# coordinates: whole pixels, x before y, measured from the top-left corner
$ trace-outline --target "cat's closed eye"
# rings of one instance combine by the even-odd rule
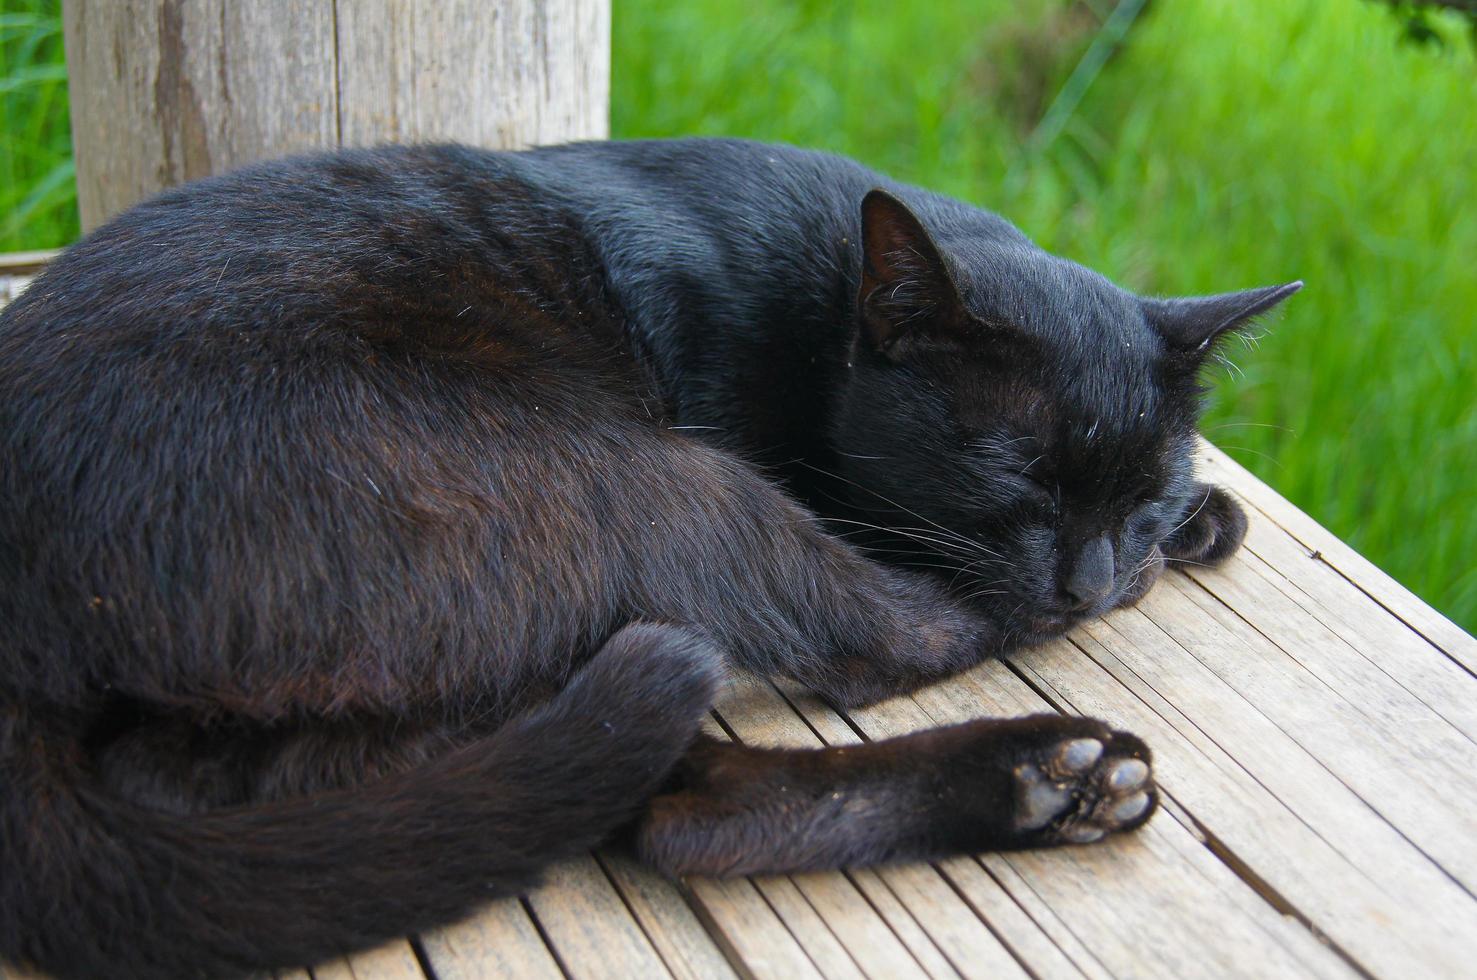
[[[1028,469],[1017,474],[1029,488],[1046,493],[1054,499],[1056,495],[1056,485],[1054,481],[1043,475],[1033,472]]]
[[[1139,502],[1129,513],[1124,525],[1124,536],[1133,540],[1152,541],[1164,535],[1170,528],[1170,520],[1173,510],[1167,503],[1158,499],[1150,499]]]

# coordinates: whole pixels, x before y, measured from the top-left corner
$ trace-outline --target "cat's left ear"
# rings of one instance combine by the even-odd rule
[[[1197,364],[1207,356],[1221,339],[1246,326],[1256,317],[1269,311],[1303,287],[1301,280],[1286,284],[1202,297],[1142,300],[1147,321],[1160,335],[1171,353]]]
[[[901,338],[922,330],[936,335],[961,330],[966,320],[965,307],[944,258],[919,220],[901,201],[881,189],[871,190],[862,201],[862,233],[863,261],[857,308],[863,330],[877,350],[896,357],[894,346]]]

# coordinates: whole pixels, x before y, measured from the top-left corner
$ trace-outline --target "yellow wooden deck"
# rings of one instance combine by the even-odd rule
[[[1225,568],[1169,573],[1140,605],[1084,627],[1058,643],[983,666],[947,683],[842,718],[790,684],[748,681],[736,687],[717,712],[725,728],[744,741],[798,746],[852,742],[978,717],[1052,710],[1101,716],[1144,737],[1154,749],[1165,808],[1142,831],[1100,845],[1004,855],[963,856],[935,863],[754,879],[666,881],[613,854],[592,855],[555,868],[544,887],[523,898],[499,900],[468,921],[311,969],[314,978],[632,977],[917,978],[921,977],[1477,977],[1477,643],[1213,447],[1204,448],[1203,475],[1236,491],[1253,516],[1246,546]]]

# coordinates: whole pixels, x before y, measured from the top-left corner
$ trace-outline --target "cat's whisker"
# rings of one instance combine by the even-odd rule
[[[1244,446],[1220,445],[1221,449],[1250,453],[1270,462],[1278,468],[1282,467],[1282,461],[1266,453]]]
[[[825,518],[838,524],[857,524],[861,526],[853,531],[831,531],[837,537],[849,537],[865,533],[869,530],[874,530],[897,535],[929,547],[927,553],[938,558],[947,558],[951,555],[958,555],[962,558],[971,558],[979,552],[974,549],[967,551],[954,543],[934,537],[880,524],[869,524],[865,521],[852,521],[845,518]],[[885,552],[894,551],[907,553],[907,549],[899,549],[889,545],[870,545],[868,551]]]
[[[1131,592],[1136,586],[1143,573],[1157,562],[1163,560],[1162,554],[1157,555],[1152,553],[1135,567],[1124,587],[1124,592]]]
[[[946,534],[957,535],[956,533],[921,514],[906,507],[878,492],[840,475],[829,471],[805,461],[800,461],[798,464],[822,475],[837,479],[864,492],[871,494],[896,508],[917,518],[927,524]]]
[[[957,566],[943,564],[913,561],[909,560],[901,563],[902,567],[911,568],[922,569],[926,568],[947,571],[957,571]]]
[[[969,550],[995,557],[1004,557],[979,542],[966,536],[955,533],[954,538]],[[927,534],[926,529],[904,527],[896,530],[903,531],[913,531]]]
[[[825,518],[829,521],[859,525],[863,529],[870,529],[894,534],[950,552],[972,557],[978,555],[995,558],[1000,557],[982,545],[962,536],[956,535],[951,538],[940,538],[936,533],[923,529],[902,528],[842,518]]]
[[[1295,431],[1286,426],[1276,424],[1244,421],[1240,422],[1227,422],[1208,427],[1208,431],[1219,431],[1226,428],[1243,427],[1259,427],[1271,429],[1290,434],[1295,434]]]
[[[977,559],[961,567],[950,583],[951,589],[957,582],[960,576],[968,574],[976,567],[987,562],[993,562],[995,559]],[[1005,579],[999,579],[991,583],[982,583],[985,584],[995,584],[1006,581]]]
[[[999,557],[979,542],[939,525],[920,515],[913,515],[934,525],[930,529],[900,527],[834,517],[822,518],[829,523],[850,523],[886,533],[894,533],[928,544],[934,548],[950,550],[969,556],[984,554]],[[821,489],[821,494],[834,503],[853,509],[859,509],[859,505],[852,501],[843,500]],[[808,466],[818,472],[845,479],[814,466]],[[949,537],[941,540],[936,536],[941,533]]]
[[[1166,540],[1194,519],[1208,503],[1213,493],[1213,488],[1206,484],[1205,493],[1203,498],[1194,511],[1163,536]]]

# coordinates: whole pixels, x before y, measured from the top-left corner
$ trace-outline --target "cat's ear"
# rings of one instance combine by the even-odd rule
[[[858,311],[862,330],[877,350],[891,355],[898,340],[916,331],[946,333],[962,329],[966,320],[965,307],[941,253],[915,215],[898,199],[878,188],[868,192],[861,205],[863,261],[858,300]]]
[[[1258,316],[1269,311],[1303,287],[1301,280],[1286,284],[1200,297],[1143,300],[1143,307],[1149,323],[1163,339],[1170,353],[1198,365],[1222,338],[1246,326]]]

